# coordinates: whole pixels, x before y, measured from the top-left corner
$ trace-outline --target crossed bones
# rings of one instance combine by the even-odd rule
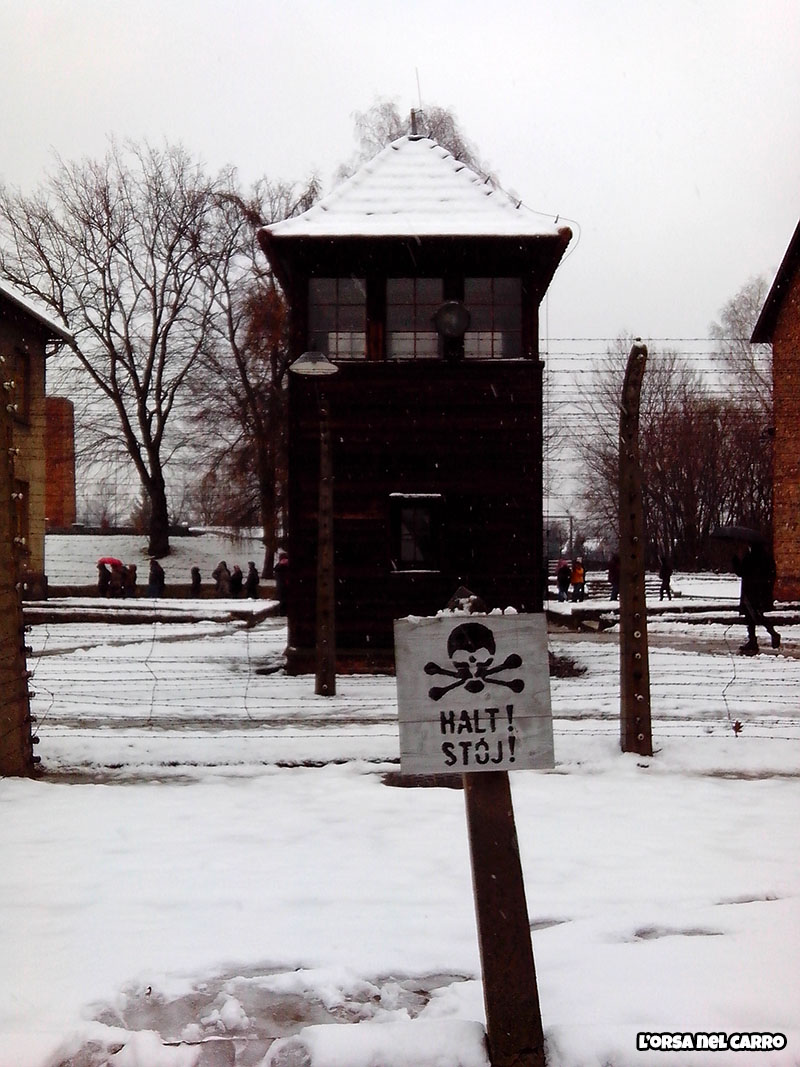
[[[427,691],[430,699],[437,700],[450,691],[463,686],[469,693],[480,693],[489,682],[504,686],[516,693],[521,692],[525,684],[523,679],[506,680],[493,676],[503,671],[520,668],[522,661],[517,653],[509,654],[503,663],[493,666],[496,645],[493,633],[489,628],[478,623],[467,623],[455,628],[449,636],[447,648],[454,670],[444,667],[432,662],[427,663],[424,668],[426,675],[440,675],[457,679],[453,683],[443,686],[434,686]]]

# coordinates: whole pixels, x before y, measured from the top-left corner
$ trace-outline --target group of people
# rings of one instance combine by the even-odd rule
[[[215,592],[218,597],[235,598],[243,596],[254,599],[258,599],[260,578],[254,562],[250,560],[246,576],[237,564],[230,572],[225,561],[221,561],[212,574],[215,584]],[[102,560],[98,564],[98,595],[106,597],[137,597],[137,566],[133,564],[124,564],[120,561]],[[159,598],[164,595],[166,580],[164,569],[156,559],[151,558],[146,593],[149,598]],[[191,570],[190,596],[201,597],[202,576],[199,567],[193,566]]]
[[[123,598],[136,596],[137,590],[137,566],[133,564],[124,564],[120,562],[99,562],[98,567],[98,595],[106,597],[116,597]]]
[[[97,587],[99,596],[126,598],[138,596],[137,564],[126,564],[116,560],[102,560],[97,563],[98,575]],[[157,598],[163,595],[165,587],[165,572],[156,559],[151,559],[150,564],[146,596]]]
[[[243,596],[257,600],[260,580],[258,571],[253,561],[248,561],[248,568],[246,576],[240,566],[235,564],[231,570],[223,559],[212,572],[211,576],[215,584],[215,595],[221,598],[239,598]],[[199,568],[195,566],[191,571],[191,588],[193,596],[200,596],[202,578]]]
[[[585,600],[586,571],[581,557],[577,557],[572,563],[564,559],[559,561],[556,573],[556,580],[559,602],[563,602],[569,599],[569,590],[572,585],[572,594],[571,598],[573,602],[579,602]]]

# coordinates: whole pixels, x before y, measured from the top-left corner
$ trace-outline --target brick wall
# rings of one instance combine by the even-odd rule
[[[800,270],[795,269],[781,306],[773,336],[774,417],[775,425],[774,454],[774,549],[777,571],[776,598],[780,600],[800,600]]]
[[[59,397],[46,397],[45,457],[46,461],[46,490],[45,509],[48,528],[69,528],[76,520],[75,452],[74,443],[74,406],[69,400]]]

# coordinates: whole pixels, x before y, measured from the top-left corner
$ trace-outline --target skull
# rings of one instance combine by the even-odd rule
[[[447,649],[455,670],[464,678],[466,690],[472,693],[480,692],[485,684],[483,680],[494,659],[496,644],[492,631],[480,623],[466,623],[455,628],[449,635]]]

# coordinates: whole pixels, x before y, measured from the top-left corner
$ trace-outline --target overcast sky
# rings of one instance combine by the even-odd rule
[[[548,337],[612,337],[625,330],[649,337],[705,337],[722,304],[755,273],[773,277],[800,215],[800,0],[462,0],[227,0],[6,0],[0,11],[1,178],[30,192],[42,179],[55,151],[67,159],[104,154],[108,135],[180,142],[214,169],[233,163],[248,182],[259,176],[301,180],[315,170],[328,188],[334,171],[355,149],[352,115],[380,96],[397,99],[403,110],[426,103],[449,106],[505,188],[517,193],[529,207],[569,219],[576,234],[571,253],[557,274],[542,319]]]

